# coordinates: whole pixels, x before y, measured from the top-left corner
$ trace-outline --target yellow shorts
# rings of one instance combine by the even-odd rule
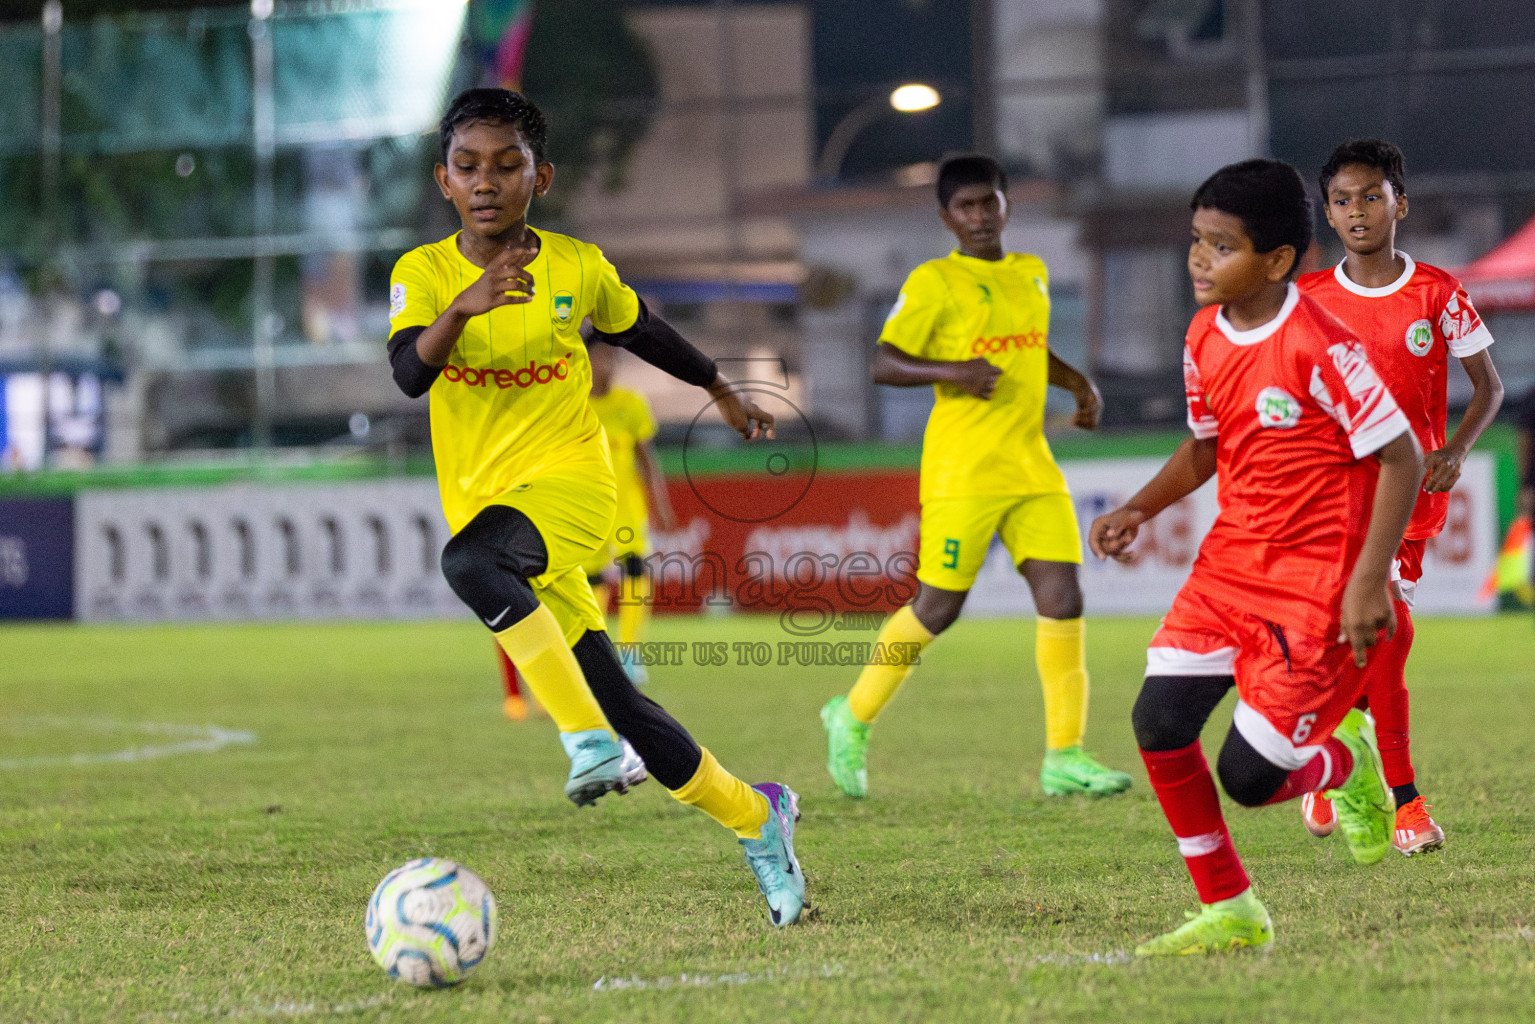
[[[609,536],[605,542],[582,566],[589,578],[596,579],[613,569],[615,563],[632,555],[643,559],[651,552],[648,531],[648,513],[642,507],[639,517],[635,518],[632,511],[621,507]]]
[[[547,472],[500,495],[490,502],[518,509],[534,523],[549,554],[547,572],[529,581],[538,599],[553,612],[568,643],[573,644],[588,630],[599,631],[605,629],[605,616],[597,604],[583,566],[604,546],[611,528],[616,502],[616,491],[612,476],[604,473]]]
[[[1029,496],[978,496],[938,499],[924,503],[921,510],[918,579],[925,584],[945,590],[968,591],[974,583],[994,535],[1000,536],[1015,566],[1028,559],[1080,564],[1082,559],[1080,535],[1073,502],[1069,494],[1049,493]]]

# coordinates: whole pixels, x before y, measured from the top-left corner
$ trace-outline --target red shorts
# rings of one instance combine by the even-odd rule
[[[1392,565],[1391,577],[1398,597],[1411,608],[1414,602],[1415,591],[1423,575],[1422,561],[1426,546],[1426,539],[1404,539],[1401,543]]]
[[[1333,636],[1321,636],[1232,607],[1184,587],[1154,637],[1148,651],[1147,676],[1233,676],[1240,699],[1234,717],[1234,727],[1271,763],[1293,770],[1308,762],[1355,702],[1363,686],[1363,675],[1354,665],[1350,646]]]

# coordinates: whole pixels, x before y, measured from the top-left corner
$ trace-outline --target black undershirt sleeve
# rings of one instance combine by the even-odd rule
[[[594,339],[626,349],[644,361],[680,380],[701,387],[707,387],[718,377],[715,362],[698,350],[660,317],[650,312],[644,302],[640,299],[638,315],[634,325],[623,331],[612,333],[594,330]]]
[[[442,368],[428,366],[420,357],[415,343],[426,327],[416,326],[402,329],[391,336],[388,343],[388,352],[395,382],[408,397],[415,398],[425,394],[442,372]]]

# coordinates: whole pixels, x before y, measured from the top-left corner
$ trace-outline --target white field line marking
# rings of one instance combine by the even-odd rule
[[[69,730],[77,735],[93,732],[132,732],[170,738],[182,737],[179,742],[133,747],[116,751],[54,755],[0,759],[0,771],[40,767],[76,766],[135,762],[191,753],[214,753],[228,746],[252,744],[258,739],[255,733],[225,729],[215,725],[201,726],[143,722],[125,722],[100,719],[75,719],[46,716],[13,719],[0,723],[4,731],[15,732],[28,726]]]
[[[1116,965],[1131,962],[1134,958],[1127,952],[1120,949],[1106,953],[1074,954],[1056,953],[1044,954],[1031,958],[1029,962],[1038,965],[1047,965],[1072,966],[1092,964]]]
[[[172,1020],[275,1018],[296,1018],[314,1016],[328,1016],[357,1014],[395,1001],[392,995],[379,995],[366,999],[333,1004],[310,1002],[278,1002],[268,1005],[225,1008],[206,1008],[184,1011],[172,1011],[140,1017],[141,1020]]]
[[[594,991],[606,991],[687,988],[706,988],[769,981],[798,980],[835,977],[845,974],[841,964],[829,964],[813,970],[776,968],[760,972],[743,972],[715,975],[687,973],[648,979],[636,976],[622,977],[601,976],[592,986]]]

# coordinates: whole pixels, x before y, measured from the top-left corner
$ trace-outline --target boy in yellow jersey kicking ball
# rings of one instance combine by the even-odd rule
[[[626,785],[619,734],[631,742],[656,778],[680,801],[697,807],[737,834],[776,926],[796,921],[804,903],[804,881],[792,846],[798,796],[777,782],[749,786],[723,769],[665,710],[636,691],[620,665],[582,565],[610,534],[617,492],[607,441],[588,400],[592,372],[578,327],[589,318],[599,340],[619,345],[684,381],[707,388],[725,419],[747,439],[772,432],[773,420],[721,379],[713,363],[647,310],[594,245],[527,225],[529,203],[551,185],[555,168],[543,158],[547,127],[542,112],[517,92],[474,88],[455,98],[439,125],[443,160],[435,169],[435,180],[460,217],[463,230],[445,240],[413,250],[398,260],[392,278],[389,354],[396,382],[411,397],[429,393],[433,449],[445,517],[453,534],[442,555],[444,577],[494,635],[557,727],[571,766],[565,794],[580,806]]]
[[[1001,235],[1009,214],[1004,170],[988,156],[964,155],[945,160],[936,182],[941,217],[960,245],[951,255],[924,263],[910,274],[884,327],[871,372],[875,383],[899,387],[933,386],[937,397],[925,433],[920,484],[921,514],[917,597],[887,620],[878,640],[918,651],[955,622],[995,535],[999,535],[1030,587],[1037,610],[1036,663],[1044,690],[1047,750],[1040,778],[1046,795],[1113,795],[1130,788],[1130,775],[1101,766],[1082,749],[1088,700],[1080,584],[1081,543],[1073,503],[1042,432],[1047,384],[1069,389],[1077,400],[1076,426],[1095,429],[1102,404],[1093,383],[1048,350],[1048,271],[1033,255],[1004,252]],[[910,664],[866,665],[849,695],[832,698],[820,712],[828,737],[828,770],[839,789],[852,798],[867,795],[867,746],[870,726],[912,669]]]
[[[652,508],[660,528],[670,530],[676,525],[668,493],[651,441],[658,428],[648,401],[639,392],[611,386],[616,353],[612,345],[594,344],[587,349],[592,368],[591,404],[607,435],[618,487],[617,511],[608,541],[584,566],[601,608],[608,608],[608,580],[616,567],[621,577],[618,601],[618,640],[622,651],[641,641],[649,619],[651,603],[650,580],[643,559],[650,553],[649,524]],[[626,655],[623,665],[634,683],[641,687],[649,681],[645,664]]]

